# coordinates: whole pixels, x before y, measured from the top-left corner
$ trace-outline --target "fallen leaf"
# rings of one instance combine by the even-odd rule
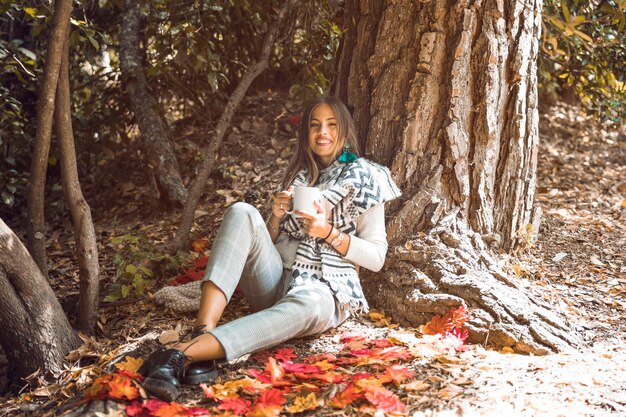
[[[124,361],[116,363],[115,366],[118,370],[133,372],[137,372],[143,363],[143,358],[134,358],[130,356],[126,356]]]
[[[427,383],[424,381],[415,381],[408,383],[401,386],[402,389],[409,392],[419,392],[428,389],[431,385]]]
[[[180,336],[179,331],[175,330],[167,330],[163,332],[162,332],[158,339],[161,344],[165,345],[177,342],[180,340]]]
[[[320,404],[314,393],[310,393],[305,397],[296,397],[294,401],[293,405],[286,407],[290,413],[297,413],[318,408]]]

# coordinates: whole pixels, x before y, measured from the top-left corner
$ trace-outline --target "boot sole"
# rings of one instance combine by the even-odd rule
[[[182,383],[186,385],[197,385],[201,383],[211,382],[215,380],[217,377],[218,372],[216,368],[210,372],[196,375],[183,376]]]
[[[178,395],[178,388],[172,384],[168,383],[163,380],[148,377],[143,384],[143,388],[150,394],[160,399],[170,402],[174,401]]]

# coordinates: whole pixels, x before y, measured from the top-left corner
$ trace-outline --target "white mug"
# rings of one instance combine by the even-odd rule
[[[317,209],[314,204],[315,201],[320,202],[321,194],[319,188],[315,187],[310,187],[296,186],[293,191],[292,202],[292,211],[285,211],[290,214],[294,214],[294,211],[297,210],[304,211],[310,213],[317,213]]]

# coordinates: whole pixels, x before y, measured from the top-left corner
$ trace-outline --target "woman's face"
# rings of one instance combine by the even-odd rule
[[[314,108],[312,112],[309,127],[309,146],[311,151],[319,157],[324,167],[327,167],[332,164],[338,152],[340,145],[338,136],[339,128],[335,115],[331,106],[324,103]]]

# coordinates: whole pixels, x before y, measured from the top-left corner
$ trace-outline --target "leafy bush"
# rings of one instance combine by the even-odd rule
[[[181,252],[175,256],[170,256],[158,253],[155,247],[146,238],[127,234],[112,238],[110,242],[111,247],[115,250],[114,263],[116,267],[116,275],[112,281],[107,287],[107,294],[103,301],[112,302],[132,295],[140,297],[144,295],[146,290],[152,288],[155,283],[155,272],[146,265],[158,263],[160,267],[159,272],[167,276],[175,275],[190,255]]]
[[[626,0],[574,0],[568,1],[546,0],[544,4],[542,51],[539,64],[542,88],[546,91],[561,92],[570,87],[583,104],[604,121],[620,124],[626,120],[626,43]]]

